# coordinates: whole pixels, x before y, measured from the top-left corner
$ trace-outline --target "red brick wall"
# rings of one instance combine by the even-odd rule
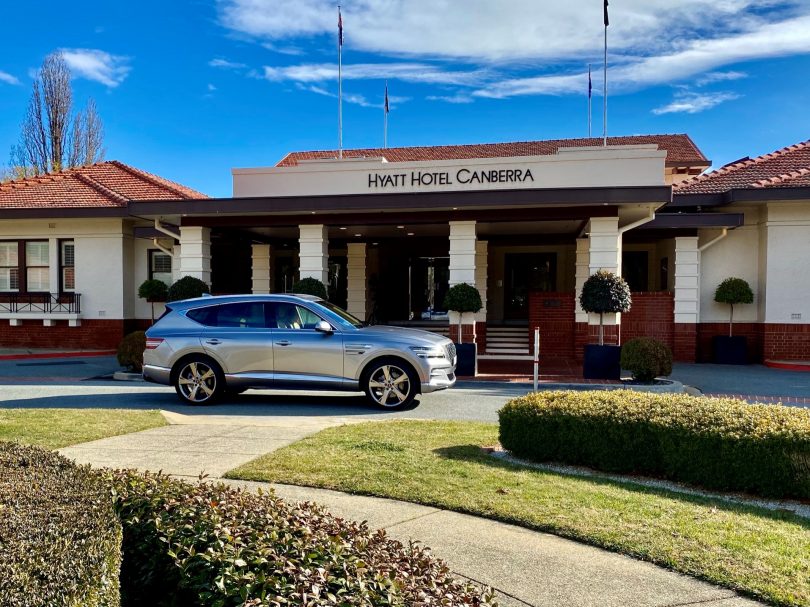
[[[674,326],[673,347],[672,348],[674,360],[682,362],[689,362],[694,363],[697,359],[697,329],[698,325],[694,323],[676,323]]]
[[[670,292],[633,292],[632,297],[632,305],[629,312],[622,314],[621,321],[621,331],[622,343],[636,337],[650,337],[660,340],[674,350],[674,295]]]
[[[11,326],[7,320],[0,320],[0,347],[26,348],[73,349],[79,350],[88,349],[116,349],[125,332],[125,324],[129,325],[133,321],[115,320],[82,320],[80,327],[68,327],[68,320],[57,320],[55,326],[43,326],[42,320],[23,320],[21,326]]]
[[[486,322],[476,322],[476,341],[478,348],[477,347],[478,352],[486,352],[486,334],[487,336],[486,327]]]
[[[570,359],[575,357],[575,329],[574,292],[531,292],[529,296],[529,317],[530,349],[533,353],[534,331],[537,326],[540,330],[540,354],[547,358],[563,358]]]
[[[762,326],[762,359],[767,360],[800,360],[805,361],[810,360],[810,324],[783,324],[767,323]]]
[[[697,333],[697,362],[712,362],[713,356],[712,340],[714,336],[728,336],[728,323],[699,323]],[[762,337],[764,324],[758,323],[734,323],[733,330],[734,336],[747,336],[748,353],[750,362],[762,362]]]

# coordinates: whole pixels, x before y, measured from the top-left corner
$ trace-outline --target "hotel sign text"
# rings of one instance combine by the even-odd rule
[[[475,169],[461,168],[454,172],[444,171],[412,171],[404,173],[369,173],[368,178],[368,188],[422,187],[461,184],[514,183],[534,182],[534,178],[530,169]]]

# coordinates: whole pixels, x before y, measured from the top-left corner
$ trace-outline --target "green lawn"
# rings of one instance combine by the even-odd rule
[[[810,605],[810,522],[790,514],[763,510],[600,479],[576,477],[512,465],[484,454],[478,447],[497,443],[497,425],[459,422],[397,421],[391,422],[354,424],[326,430],[227,473],[232,478],[296,484],[399,499],[498,519],[582,541],[653,562],[782,605]]]
[[[166,425],[166,421],[158,410],[92,409],[0,409],[0,440],[21,442],[54,449],[107,437],[130,433]]]

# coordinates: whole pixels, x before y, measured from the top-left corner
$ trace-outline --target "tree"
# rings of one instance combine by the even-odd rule
[[[21,178],[91,164],[103,159],[103,126],[92,99],[88,100],[86,108],[72,116],[73,94],[70,77],[70,71],[61,53],[54,53],[46,57],[33,83],[32,92],[25,117],[22,124],[19,142],[12,147],[9,175],[13,178]]]
[[[481,297],[477,288],[467,283],[459,283],[450,288],[447,293],[443,302],[446,309],[459,313],[458,338],[459,343],[461,343],[462,337],[462,315],[465,313],[476,313],[480,311],[483,306]]]
[[[318,297],[324,300],[328,299],[327,289],[323,282],[313,277],[306,277],[295,282],[292,286],[292,293],[299,294],[306,294]]]
[[[620,313],[627,312],[630,308],[632,303],[630,290],[623,278],[608,271],[600,270],[589,277],[584,284],[580,296],[580,305],[585,312],[600,314],[599,345],[604,345],[603,313]]]
[[[734,304],[748,304],[753,303],[753,292],[748,282],[743,279],[734,277],[730,277],[722,281],[716,290],[714,300],[719,303],[725,303],[730,305],[729,336],[732,337],[733,315]]]
[[[156,279],[147,279],[139,286],[138,297],[144,299],[151,304],[151,312],[152,322],[154,325],[154,302],[167,302],[168,294],[168,287],[164,282]]]

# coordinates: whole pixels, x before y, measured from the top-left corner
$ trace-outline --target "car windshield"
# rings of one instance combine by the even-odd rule
[[[325,308],[342,319],[345,322],[357,328],[364,326],[364,323],[343,309],[335,305],[330,302],[321,300],[316,302],[316,304]]]

